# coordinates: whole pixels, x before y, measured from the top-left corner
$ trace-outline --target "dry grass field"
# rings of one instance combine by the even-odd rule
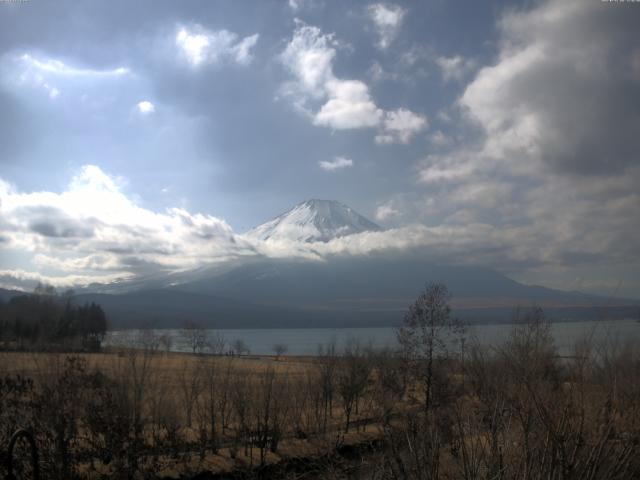
[[[575,356],[560,358],[554,348],[548,325],[538,317],[515,328],[508,342],[490,349],[468,344],[464,352],[445,354],[375,351],[354,343],[342,352],[326,349],[327,354],[313,357],[226,356],[166,353],[154,348],[123,349],[92,353],[0,352],[0,446],[18,428],[27,428],[35,434],[44,478],[186,478],[235,472],[243,478],[315,478],[444,479],[485,480],[494,479],[625,480],[640,475],[640,350],[636,344],[597,345],[585,340],[576,342]],[[23,444],[17,453],[19,467],[28,470]]]
[[[358,427],[345,431],[344,414],[336,391],[322,393],[320,377],[322,359],[312,357],[220,356],[153,352],[135,349],[114,349],[99,353],[0,352],[0,377],[19,377],[33,379],[36,385],[65,397],[59,405],[61,415],[65,410],[64,403],[69,402],[73,417],[87,416],[84,405],[95,392],[78,392],[84,388],[68,387],[69,375],[76,375],[85,384],[92,375],[103,374],[111,389],[119,385],[128,405],[122,406],[128,421],[136,422],[131,416],[140,418],[139,442],[155,452],[134,465],[137,471],[153,471],[156,476],[178,478],[186,472],[224,472],[277,463],[290,458],[320,458],[338,447],[361,443],[379,437],[381,431],[371,419],[361,422],[371,410],[362,410],[349,420]],[[73,471],[90,478],[115,475],[128,468],[114,462],[101,462],[99,449],[107,449],[107,442],[100,438],[98,448],[90,440],[70,441],[77,450],[93,450],[96,458],[76,464]],[[81,439],[97,435],[82,420],[73,435]],[[316,389],[315,408],[307,401]],[[65,385],[73,391],[61,392]],[[104,407],[104,402],[99,401],[97,407]],[[28,426],[16,422],[15,427]],[[26,424],[34,423],[25,417]]]
[[[220,367],[231,364],[236,371],[242,371],[250,373],[261,373],[272,368],[277,374],[301,375],[308,371],[311,365],[316,361],[316,357],[304,356],[283,356],[278,359],[274,356],[266,356],[248,355],[231,357],[227,356],[205,356],[171,352],[154,354],[150,363],[150,375],[165,375],[165,380],[174,384],[184,371],[194,369],[202,362],[204,358]],[[15,374],[31,376],[36,375],[46,367],[50,368],[56,365],[62,365],[69,353],[29,352],[14,352],[0,351],[0,374]],[[126,349],[110,348],[98,353],[74,353],[73,355],[84,360],[89,369],[97,369],[111,375],[116,375],[125,368],[129,355],[139,353],[132,349]]]

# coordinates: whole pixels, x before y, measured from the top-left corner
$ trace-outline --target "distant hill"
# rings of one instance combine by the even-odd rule
[[[7,301],[14,296],[23,294],[26,292],[23,292],[15,290],[9,290],[0,288],[0,301],[6,302]]]
[[[238,299],[210,293],[167,289],[144,290],[122,294],[84,293],[76,295],[77,303],[94,302],[102,306],[108,317],[112,328],[134,328],[151,326],[157,328],[180,328],[186,320],[199,322],[211,328],[298,328],[392,326],[400,325],[407,307],[416,296],[396,297],[331,297],[333,291],[319,281],[314,302],[302,303],[315,297],[307,292],[302,298],[286,303],[286,298],[293,299],[297,290],[291,290],[291,297],[279,292],[275,284],[261,292],[260,285],[265,286],[259,277],[250,282],[241,272],[237,272],[239,282],[234,285],[228,285],[227,294],[231,295],[234,288]],[[454,315],[469,322],[503,323],[512,320],[515,304],[520,305],[525,310],[533,305],[544,303],[535,301],[536,295],[541,293],[538,287],[533,287],[531,299],[510,305],[495,303],[475,304],[464,301],[474,297],[454,298]],[[636,317],[639,308],[631,304],[615,304],[608,306],[602,301],[593,305],[566,305],[554,306],[550,303],[543,305],[549,318],[557,320],[583,319],[590,320]],[[0,297],[6,301],[13,296],[25,293],[0,289]],[[279,305],[260,303],[279,298],[285,304]],[[240,294],[241,288],[258,288],[245,295]],[[559,292],[557,299],[570,299],[571,295],[565,297]],[[201,289],[205,286],[205,282],[196,286]],[[415,295],[419,292],[420,288],[415,288]],[[308,277],[302,284],[312,280]],[[321,296],[325,298],[324,303],[320,301]],[[185,285],[192,288],[197,285]]]

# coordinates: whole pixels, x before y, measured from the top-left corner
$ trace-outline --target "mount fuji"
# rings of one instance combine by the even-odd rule
[[[251,238],[262,241],[271,240],[283,240],[303,242],[326,242],[336,238],[369,231],[381,231],[382,228],[347,206],[336,201],[328,200],[311,199],[303,202],[277,217],[250,230],[246,235]]]
[[[328,256],[321,261],[311,261],[300,258],[271,257],[260,254],[223,265],[213,265],[109,286],[109,290],[88,288],[80,292],[79,301],[95,301],[102,305],[114,325],[123,328],[151,324],[161,327],[178,327],[185,318],[218,328],[325,327],[398,325],[409,305],[429,281],[445,283],[453,296],[452,305],[455,315],[470,321],[508,321],[517,307],[543,306],[552,319],[586,318],[628,318],[638,312],[638,301],[613,301],[602,297],[521,284],[490,268],[439,264],[437,258],[426,256],[417,251],[379,253],[375,255]],[[364,232],[380,232],[382,228],[347,206],[336,201],[311,199],[301,203],[273,219],[247,232],[244,236],[258,242],[292,242],[313,244]]]

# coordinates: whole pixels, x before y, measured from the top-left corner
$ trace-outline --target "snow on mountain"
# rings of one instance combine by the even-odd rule
[[[299,204],[281,215],[247,232],[247,236],[261,240],[275,239],[301,242],[328,241],[335,238],[368,231],[379,231],[383,229],[349,207],[336,201],[312,199]]]

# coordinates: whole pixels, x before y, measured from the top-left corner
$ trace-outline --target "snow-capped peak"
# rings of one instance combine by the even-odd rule
[[[368,231],[381,231],[381,227],[370,221],[347,206],[336,201],[311,199],[297,205],[290,210],[275,218],[247,232],[247,236],[260,240],[279,239],[292,241],[307,242],[321,241],[325,242],[335,238]]]

